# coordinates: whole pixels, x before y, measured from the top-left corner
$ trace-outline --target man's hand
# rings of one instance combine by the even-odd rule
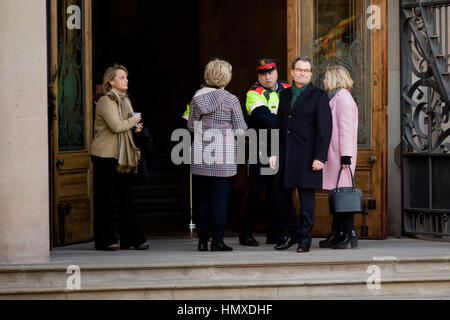
[[[312,170],[315,171],[319,171],[323,169],[324,165],[324,163],[322,163],[322,162],[318,160],[314,160],[313,164],[312,165]]]

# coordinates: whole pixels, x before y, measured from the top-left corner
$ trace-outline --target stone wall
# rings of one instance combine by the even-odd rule
[[[0,97],[0,171],[0,263],[28,263],[46,261],[49,255],[49,200],[47,102],[47,49],[46,26],[46,2],[30,0],[1,0],[0,5]]]

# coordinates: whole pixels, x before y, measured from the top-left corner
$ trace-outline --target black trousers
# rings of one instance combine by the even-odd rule
[[[239,223],[239,234],[251,234],[253,231],[255,218],[261,192],[266,188],[266,201],[268,208],[268,234],[276,236],[282,234],[283,228],[282,218],[274,204],[273,193],[273,176],[266,175],[261,175],[261,164],[252,164],[250,167],[248,180],[240,212]]]
[[[135,220],[132,208],[132,185],[136,178],[134,174],[119,173],[116,171],[117,159],[91,156],[93,164],[94,176],[94,236],[96,248],[103,248],[109,245],[118,243],[114,228],[114,220],[112,206],[113,196],[115,189],[117,192],[117,198],[119,206],[119,221],[120,247],[127,247],[140,245],[146,241],[139,225]]]
[[[199,206],[198,211],[199,215],[198,219],[199,229],[199,238],[204,240],[209,238],[210,232],[210,227],[212,230],[212,237],[213,241],[219,242],[223,241],[223,237],[226,223],[228,204],[228,197],[232,181],[232,177],[220,177],[200,176],[196,176],[198,185],[199,195]]]
[[[300,213],[298,216],[293,203],[292,196],[294,188],[288,188],[277,186],[274,189],[274,194],[275,204],[278,205],[280,212],[284,217],[288,231],[288,236],[298,240],[299,243],[310,245],[311,243],[311,234],[314,224],[315,196],[315,189],[297,188],[297,191],[299,195],[301,205],[300,209]]]

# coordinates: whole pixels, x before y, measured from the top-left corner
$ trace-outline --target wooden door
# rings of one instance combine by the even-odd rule
[[[51,83],[56,103],[53,121],[52,139],[53,198],[52,237],[54,245],[65,245],[93,240],[93,232],[92,170],[88,151],[92,138],[92,117],[91,40],[91,0],[51,0],[50,29]]]
[[[287,0],[287,20],[288,38],[287,61],[292,61],[296,56],[303,55],[312,57],[315,65],[315,70],[312,81],[317,86],[323,87],[324,70],[329,63],[340,63],[348,68],[355,82],[352,92],[359,110],[358,151],[355,179],[356,184],[363,192],[367,215],[355,215],[356,230],[359,237],[380,239],[386,237],[387,193],[387,35],[387,0]],[[313,230],[313,237],[325,237],[331,232],[331,219],[328,210],[328,192],[319,191],[316,198],[315,226]]]

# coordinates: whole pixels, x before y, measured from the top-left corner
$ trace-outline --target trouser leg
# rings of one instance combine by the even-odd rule
[[[135,178],[132,174],[122,173],[117,173],[117,185],[119,208],[119,224],[121,247],[138,246],[146,241],[145,237],[137,220],[132,206],[132,197],[133,195],[132,188]]]
[[[276,198],[275,200],[274,194],[273,177],[269,175],[266,179],[266,192],[268,205],[269,209],[268,216],[268,236],[276,237],[282,235],[284,227],[283,217],[282,216],[276,203]]]
[[[297,240],[300,236],[300,225],[299,218],[294,207],[292,199],[293,188],[286,188],[278,186],[274,186],[273,193],[274,204],[277,206],[278,210],[288,229],[288,236]]]
[[[226,221],[228,206],[228,198],[232,180],[227,177],[215,177],[212,179],[211,194],[212,222],[212,227],[213,231],[212,233],[213,241],[221,242],[223,239]]]
[[[300,224],[299,231],[301,239],[300,241],[305,244],[310,245],[311,243],[311,234],[314,224],[315,197],[315,190],[313,189],[300,188],[298,191],[301,203],[299,221]]]
[[[253,232],[254,224],[254,219],[256,211],[258,206],[259,198],[264,186],[264,178],[260,174],[260,165],[250,165],[250,172],[247,183],[246,190],[241,207],[239,221],[239,235],[251,234]]]
[[[114,232],[114,219],[112,209],[112,196],[116,180],[115,182],[116,166],[117,160],[110,158],[104,158],[92,156],[93,168],[94,207],[94,239],[96,248],[101,248],[118,242]]]

